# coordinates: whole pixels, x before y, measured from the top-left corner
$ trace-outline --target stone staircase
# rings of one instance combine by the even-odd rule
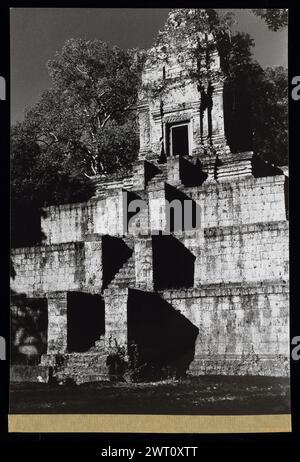
[[[135,256],[133,251],[133,253],[120,269],[104,291],[104,293],[121,288],[134,287],[135,285]]]
[[[52,379],[56,379],[59,383],[63,383],[66,379],[71,379],[77,384],[88,382],[105,381],[109,380],[108,371],[106,363],[107,357],[107,353],[105,347],[105,337],[103,334],[87,352],[78,352],[66,353],[59,355],[50,355],[46,354],[42,356],[40,368],[48,368],[48,377],[50,374],[50,368]]]
[[[63,360],[60,366],[54,368],[54,376],[59,381],[63,381],[66,379],[73,379],[78,384],[88,382],[105,381],[109,380],[107,367],[106,364],[107,355],[104,349],[99,351],[93,348],[91,350],[85,353],[73,353],[64,355]]]

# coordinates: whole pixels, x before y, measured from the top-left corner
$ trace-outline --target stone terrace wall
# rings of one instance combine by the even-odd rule
[[[202,228],[228,226],[233,225],[286,220],[286,213],[284,188],[285,176],[240,179],[228,182],[212,183],[208,182],[198,187],[184,188],[185,194],[197,202],[201,208]],[[55,244],[67,242],[85,241],[85,235],[93,233],[116,235],[123,235],[124,202],[123,189],[109,190],[109,196],[94,198],[85,203],[71,204],[59,206],[53,206],[45,209],[46,215],[41,221],[42,231],[45,236],[44,244]],[[159,183],[154,190],[149,191],[148,199],[150,208],[150,221],[152,229],[158,229],[164,226],[165,217],[159,211],[165,200],[165,195],[163,183]]]
[[[264,284],[228,285],[205,285],[202,289],[162,291],[162,296],[193,323],[200,330],[196,342],[195,358],[190,367],[190,372],[197,375],[206,374],[262,374],[284,376],[289,374],[289,301],[288,286],[281,284]]]
[[[204,241],[203,248],[199,250],[199,255],[196,261],[197,273],[200,284],[220,283],[244,281],[288,280],[289,276],[288,271],[289,251],[288,226],[288,222],[275,222],[269,223],[236,226],[220,228],[206,228],[204,231]]]
[[[91,292],[96,292],[100,290],[102,285],[102,270],[101,241],[67,243],[16,249],[12,253],[12,261],[14,270],[16,274],[11,283],[11,288],[18,293],[24,293],[28,294],[56,291],[81,290],[87,289]]]
[[[56,244],[66,242],[84,241],[86,234],[91,234],[96,233],[103,234],[118,235],[120,230],[122,230],[123,218],[123,195],[122,190],[113,190],[109,192],[109,196],[104,198],[94,198],[85,203],[68,204],[59,206],[52,206],[45,209],[46,217],[41,220],[42,231],[45,236],[44,244]]]
[[[204,222],[203,227],[214,227],[263,222],[286,220],[285,191],[284,193],[285,176],[278,176],[258,178],[246,178],[232,179],[218,183],[212,182],[203,183],[202,187],[185,188],[184,192],[198,203],[202,209],[202,217],[204,217]]]

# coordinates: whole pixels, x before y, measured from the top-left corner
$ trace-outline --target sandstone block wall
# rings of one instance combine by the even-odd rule
[[[289,375],[288,252],[288,238],[286,180],[284,175],[267,176],[280,173],[279,169],[265,167],[262,174],[251,152],[231,154],[225,138],[223,100],[223,81],[215,79],[206,96],[208,104],[201,105],[202,93],[191,76],[196,64],[188,52],[184,56],[182,50],[197,46],[197,38],[169,33],[167,46],[149,50],[142,76],[142,84],[137,104],[140,138],[139,158],[128,176],[94,177],[95,197],[84,203],[47,207],[40,223],[44,239],[40,246],[12,250],[12,261],[15,274],[12,280],[12,289],[15,293],[48,300],[48,330],[47,353],[42,359],[42,366],[53,366],[58,379],[73,378],[78,382],[106,377],[106,358],[108,353],[122,347],[126,355],[130,354],[128,340],[140,341],[140,349],[155,355],[157,365],[164,353],[164,360],[178,360],[194,374],[252,374]],[[170,236],[161,236],[168,228],[168,202],[174,199],[181,204],[188,199],[201,218],[195,230],[188,227]],[[187,157],[173,158],[170,148],[176,141],[175,126],[185,124],[187,149],[179,153]],[[129,199],[145,199],[146,207],[140,212],[131,211],[129,231],[127,209]],[[220,69],[220,59],[216,50],[210,48],[211,68]],[[169,27],[183,27],[177,22],[176,13],[171,13]],[[163,83],[163,98],[156,89]],[[162,166],[163,152],[169,157]],[[213,37],[209,34],[206,38],[211,45]],[[89,340],[84,343],[78,341],[78,337]],[[97,328],[89,330],[94,321]],[[81,335],[84,326],[86,337]]]
[[[173,234],[173,238],[196,258],[185,261],[193,266],[194,278],[192,287],[159,291],[159,295],[184,316],[199,330],[195,345],[195,355],[189,370],[191,374],[246,374],[289,375],[288,355],[288,278],[288,228],[285,191],[285,179],[283,175],[263,178],[245,177],[229,181],[206,181],[201,186],[187,187],[179,184],[170,192],[181,197],[191,198],[201,210],[200,228]],[[18,294],[23,293],[29,296],[46,298],[48,309],[48,337],[47,354],[41,363],[55,366],[59,378],[71,376],[81,381],[96,379],[106,375],[105,353],[120,347],[128,350],[128,292],[132,287],[148,294],[154,292],[154,251],[152,233],[165,228],[167,189],[161,175],[156,182],[154,175],[144,192],[137,191],[139,197],[146,197],[147,208],[135,215],[127,236],[118,233],[126,210],[123,188],[111,189],[83,204],[47,208],[47,217],[41,222],[46,236],[44,245],[12,250],[12,262],[16,274],[12,282],[12,289]],[[102,295],[105,303],[105,337],[84,353],[68,352],[68,294],[71,290]],[[108,280],[103,293],[104,262],[103,257],[103,243],[106,235],[111,235],[111,246],[117,236],[119,244],[128,245],[128,237],[134,254],[129,285],[118,286],[117,274],[121,269],[115,261],[114,289]],[[140,164],[136,172],[140,185],[145,179],[143,169]],[[180,271],[185,272],[191,269],[182,266]],[[98,367],[97,373],[93,374],[93,367]],[[123,280],[126,266],[123,261]],[[109,253],[105,260],[109,265]],[[168,264],[163,267],[168,271]]]
[[[63,354],[67,352],[67,292],[63,291],[61,292],[57,292],[49,293],[47,299],[48,297],[48,343],[47,354]]]
[[[127,312],[128,290],[127,288],[116,291],[106,291],[105,296],[105,305],[106,309],[105,316],[105,339],[107,351],[112,351],[116,352],[119,347],[125,347],[125,353],[127,346]]]
[[[42,231],[45,237],[44,244],[56,244],[66,242],[84,241],[86,235],[94,233],[116,235],[122,234],[123,226],[123,189],[110,190],[106,197],[92,198],[89,202],[48,207],[45,210],[46,217],[41,219],[41,225]]]
[[[289,277],[288,272],[289,251],[288,232],[288,227],[287,222],[277,222],[237,226],[218,228],[206,228],[204,231],[204,246],[196,263],[199,267],[200,277],[200,284],[220,283],[246,281],[250,283],[257,281],[280,280],[287,281]]]
[[[16,274],[11,283],[12,290],[18,293],[30,294],[57,291],[84,290],[88,288],[91,291],[99,291],[102,285],[102,268],[101,241],[95,242],[75,242],[34,247],[30,248],[21,248],[13,250],[12,255],[12,264]]]
[[[219,183],[213,182],[204,182],[201,187],[185,188],[186,194],[194,199],[199,205],[202,210],[202,215],[204,222],[203,227],[218,227],[243,224],[279,221],[286,220],[287,216],[285,192],[285,178],[282,174],[281,176],[275,176],[258,178],[248,177],[223,181]]]
[[[188,290],[175,290],[162,292],[162,296],[193,323],[199,330],[196,345],[195,358],[190,367],[191,372],[195,374],[260,374],[284,376],[289,374],[289,290],[287,285],[279,283],[248,284],[207,285],[200,289]]]
[[[153,290],[153,258],[152,241],[150,236],[148,239],[137,239],[135,242],[135,258],[136,262],[135,267],[136,283],[136,287],[137,287],[143,290]]]
[[[281,176],[258,178],[247,177],[237,180],[204,183],[201,187],[184,188],[184,193],[199,205],[201,212],[201,228],[228,226],[232,225],[279,221],[285,221],[287,216],[285,190],[284,185],[285,177]],[[114,235],[122,235],[124,230],[124,215],[126,211],[126,204],[123,198],[127,191],[119,190],[105,199],[96,198],[84,204],[75,204],[46,208],[46,218],[42,218],[42,229],[45,236],[45,244],[84,241],[86,234],[94,233]],[[167,208],[165,204],[166,196],[163,183],[152,185],[146,198],[149,209],[150,230],[165,229]]]

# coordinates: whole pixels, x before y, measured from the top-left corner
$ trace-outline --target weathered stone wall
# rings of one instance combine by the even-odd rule
[[[174,308],[178,310],[200,330],[196,342],[195,358],[190,367],[190,373],[197,374],[260,374],[284,376],[289,374],[289,293],[288,286],[284,284],[246,284],[208,285],[198,289],[164,291],[162,295]]]
[[[288,263],[289,257],[288,226],[287,222],[272,222],[274,223],[246,225],[218,228],[208,228],[204,230],[204,246],[195,265],[199,265],[200,279],[200,284],[205,283],[220,283],[245,281],[249,282],[275,280],[288,280]]]
[[[127,288],[117,290],[105,291],[105,338],[106,348],[108,352],[117,352],[119,347],[127,347],[127,312],[128,290]]]
[[[187,197],[192,199],[198,206],[202,229],[220,227],[225,227],[248,224],[277,222],[282,221],[286,221],[287,215],[285,189],[285,176],[278,176],[259,178],[247,177],[218,183],[214,182],[204,182],[201,186],[191,187],[185,187],[179,186],[179,188]],[[148,191],[149,215],[151,232],[162,228],[162,230],[166,229],[167,219],[166,193],[164,189],[163,183],[154,183]],[[168,174],[171,174],[172,166],[168,164]]]
[[[122,234],[123,226],[123,189],[109,191],[105,198],[94,198],[85,203],[70,204],[58,206],[53,206],[45,209],[46,217],[41,219],[41,223],[42,231],[45,237],[44,244],[56,244],[66,242],[84,241],[86,234],[91,234],[95,233],[115,235]]]
[[[47,354],[63,354],[67,352],[67,310],[68,306],[67,291],[57,292],[48,293],[48,309],[49,313],[48,318],[48,343]]]
[[[258,178],[246,177],[242,179],[219,182],[204,182],[202,186],[184,188],[185,194],[196,202],[201,210],[201,228],[228,226],[242,224],[278,221],[286,220],[287,213],[284,183],[286,178],[281,176]],[[124,195],[127,191],[119,190],[103,199],[98,197],[86,203],[57,206],[46,208],[46,218],[42,218],[42,230],[45,236],[45,244],[53,244],[67,242],[84,241],[86,235],[94,233],[114,235],[122,235],[124,231],[124,220],[125,208]],[[147,201],[149,205],[149,217],[151,230],[165,229],[166,223],[165,191],[163,183],[152,184],[148,192]]]
[[[147,291],[153,290],[153,259],[152,240],[150,236],[149,238],[145,239],[136,239],[135,244],[135,258],[136,262],[135,267],[136,287]]]
[[[33,365],[29,365],[11,364],[10,369],[10,382],[18,382],[22,383],[27,382],[25,383],[32,382],[42,382],[47,383],[49,380],[49,368],[46,366],[41,366],[41,364],[35,366]]]
[[[288,224],[286,217],[285,177],[281,176],[260,178],[246,177],[217,182],[208,180],[198,187],[185,187],[180,183],[167,188],[161,175],[150,180],[145,191],[136,190],[136,196],[147,198],[147,208],[134,216],[127,236],[119,236],[126,206],[123,189],[111,190],[83,204],[48,208],[43,224],[47,244],[31,248],[15,249],[12,254],[13,267],[16,274],[12,282],[12,290],[33,297],[47,296],[49,318],[47,355],[43,355],[42,364],[54,367],[55,375],[60,381],[72,376],[77,382],[107,378],[106,354],[121,347],[127,355],[128,341],[128,287],[149,293],[154,291],[153,249],[152,232],[166,228],[166,200],[169,195],[191,198],[201,210],[201,223],[198,229],[175,233],[174,237],[195,257],[193,287],[180,290],[172,289],[161,292],[162,297],[199,329],[195,347],[195,356],[189,370],[193,374],[249,374],[288,375],[288,267]],[[68,308],[68,291],[77,291],[100,294],[103,288],[103,235],[125,243],[132,230],[131,247],[134,252],[133,267],[128,267],[132,274],[129,285],[117,286],[121,266],[113,277],[113,289],[109,284],[104,291],[105,315],[105,334],[89,351],[82,353],[69,353],[67,344]],[[146,173],[141,166],[136,173],[141,187]],[[126,272],[126,261],[121,268]],[[181,271],[190,271],[189,267]]]
[[[88,241],[84,242],[76,242],[16,249],[12,251],[12,264],[15,272],[15,276],[12,280],[11,285],[12,290],[18,293],[30,294],[64,290],[80,290],[89,289],[91,292],[100,290],[102,285],[102,268],[101,241]]]
[[[84,353],[66,353],[58,357],[50,354],[42,356],[42,369],[52,367],[53,374],[52,379],[56,380],[58,383],[62,383],[67,380],[72,380],[78,384],[89,382],[108,380],[108,377],[106,365],[106,355],[103,350]]]
[[[242,224],[268,222],[286,220],[286,216],[285,193],[284,188],[285,178],[283,174],[280,176],[274,176],[258,178],[249,177],[227,180],[219,183],[213,182],[204,182],[201,187],[185,188],[185,193],[196,201],[202,209],[202,216],[204,220],[203,227],[218,227]]]
[[[265,168],[260,172],[251,152],[231,154],[225,138],[222,78],[214,80],[211,97],[204,109],[200,107],[203,94],[191,79],[196,63],[187,50],[197,44],[191,36],[172,34],[172,27],[185,27],[171,11],[168,36],[165,46],[150,50],[145,63],[137,108],[140,132],[139,160],[133,164],[133,173],[127,176],[94,176],[95,197],[84,203],[47,207],[41,221],[44,245],[14,250],[12,254],[13,271],[12,290],[27,297],[48,299],[48,331],[47,354],[43,355],[41,364],[46,367],[53,366],[53,373],[60,381],[70,377],[79,382],[107,377],[106,356],[123,348],[123,353],[128,356],[129,318],[141,335],[130,338],[161,356],[161,346],[179,356],[183,353],[183,364],[190,363],[191,374],[248,374],[289,375],[288,237],[286,184],[284,175],[268,176],[280,173],[279,169]],[[202,218],[196,230],[188,227],[172,236],[152,236],[168,230],[168,202],[175,199],[182,205],[187,198]],[[186,124],[188,136],[188,156],[172,159],[173,125]],[[131,199],[145,199],[147,208],[127,216],[127,192]],[[210,51],[211,65],[217,71],[220,67],[220,59],[216,51]],[[87,336],[83,335],[82,309],[92,314],[85,324]],[[172,318],[176,325],[175,335],[167,336]],[[84,346],[78,344],[78,338],[89,340]],[[94,321],[97,330],[88,331]],[[160,95],[157,86],[165,88]],[[90,296],[95,302],[85,302]],[[189,341],[185,344],[184,331]],[[130,216],[128,233],[127,220]]]

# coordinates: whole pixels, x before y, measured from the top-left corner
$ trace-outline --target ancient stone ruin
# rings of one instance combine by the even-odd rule
[[[14,249],[11,253],[15,274],[12,280],[13,348],[15,367],[13,376],[15,380],[47,380],[52,377],[60,381],[72,379],[79,383],[125,376],[131,368],[141,378],[179,377],[187,373],[192,375],[215,374],[240,374],[282,376],[289,375],[288,229],[286,187],[287,178],[279,168],[257,165],[252,152],[231,153],[225,137],[223,102],[223,82],[221,78],[211,85],[211,103],[203,109],[199,88],[186,72],[186,66],[171,56],[164,67],[150,60],[146,61],[143,73],[143,83],[137,107],[140,132],[140,150],[131,175],[124,177],[94,177],[95,195],[88,202],[48,207],[40,221],[45,240],[40,246]],[[148,83],[168,79],[168,87],[163,97],[144,90]],[[220,67],[219,56],[214,52],[214,66]],[[29,375],[27,364],[31,364],[35,375]],[[183,219],[187,207],[189,220]]]

